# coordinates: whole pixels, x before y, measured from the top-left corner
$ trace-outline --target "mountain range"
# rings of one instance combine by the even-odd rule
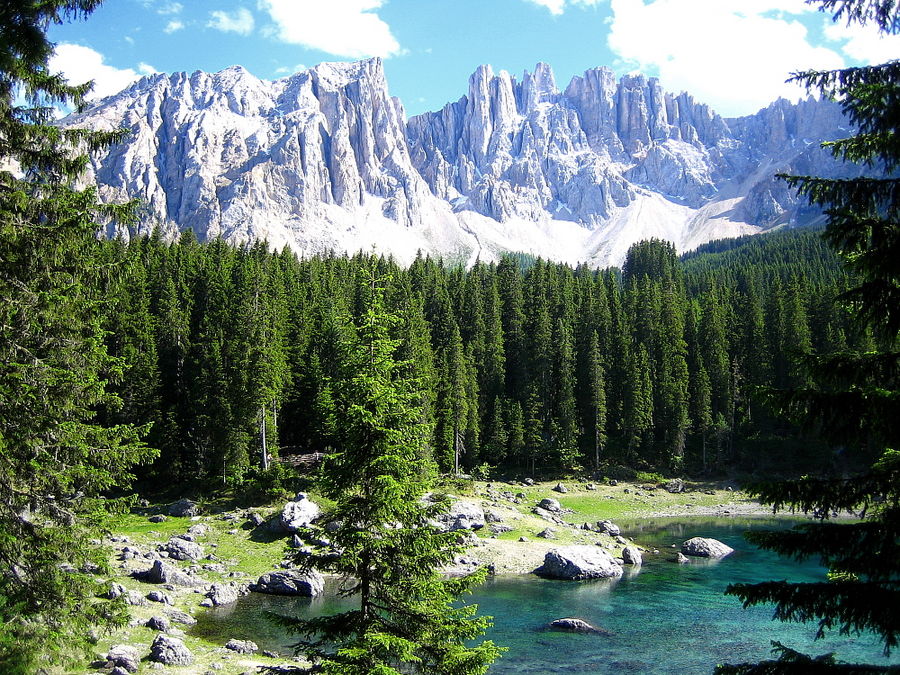
[[[684,251],[714,239],[803,224],[822,217],[774,176],[779,172],[839,176],[853,169],[835,161],[819,142],[849,135],[848,124],[836,103],[811,99],[793,103],[780,99],[753,115],[725,119],[686,93],[666,93],[655,78],[631,74],[618,79],[609,68],[590,69],[560,90],[549,65],[541,63],[518,79],[483,65],[470,77],[467,94],[439,110],[407,118],[401,101],[390,96],[380,58],[348,63],[325,63],[276,81],[260,80],[238,65],[213,74],[201,72],[149,75],[60,124],[130,131],[124,141],[94,156],[88,180],[95,181],[104,201],[142,200],[137,225],[107,224],[107,234],[129,236],[159,228],[170,238],[189,228],[202,240],[219,237],[234,243],[264,239],[276,247],[289,246],[302,254],[377,249],[407,263],[420,251],[455,261],[494,260],[504,251],[532,253],[546,258],[598,267],[620,263],[632,242],[652,237],[668,240]]]

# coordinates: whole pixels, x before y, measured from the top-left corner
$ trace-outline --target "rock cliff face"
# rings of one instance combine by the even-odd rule
[[[407,262],[419,249],[457,260],[492,259],[504,250],[529,252],[554,259],[603,265],[619,263],[631,242],[652,236],[666,238],[684,250],[714,238],[751,232],[814,217],[773,174],[782,170],[838,175],[842,168],[817,146],[819,141],[848,134],[837,105],[810,100],[795,105],[780,100],[753,116],[725,120],[684,93],[676,96],[663,91],[656,79],[635,75],[617,80],[608,68],[591,69],[559,90],[550,67],[542,63],[519,80],[483,65],[471,76],[467,95],[437,111],[407,119],[400,101],[390,97],[379,58],[355,63],[327,63],[274,82],[261,81],[238,66],[220,72],[149,76],[62,124],[130,130],[125,141],[94,160],[93,175],[105,200],[139,197],[145,204],[137,232],[159,227],[171,235],[190,227],[202,239],[221,237],[234,242],[261,239],[306,253],[377,248]]]

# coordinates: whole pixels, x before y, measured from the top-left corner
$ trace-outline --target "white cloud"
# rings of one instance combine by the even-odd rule
[[[591,7],[599,5],[606,2],[608,0],[525,0],[528,2],[546,8],[552,15],[561,15],[569,7],[574,6]]]
[[[183,10],[183,5],[178,2],[169,2],[164,4],[157,8],[157,13],[164,15],[173,15],[180,14]]]
[[[182,21],[178,20],[171,20],[163,29],[165,33],[170,34],[178,31],[184,29],[185,25]]]
[[[612,17],[608,45],[625,65],[649,74],[657,74],[666,90],[678,91],[685,90],[726,116],[750,114],[780,96],[795,99],[806,94],[800,87],[784,83],[792,71],[839,68],[845,64],[843,58],[832,49],[811,45],[806,28],[796,17],[812,10],[800,0],[760,0],[750,3],[744,0],[640,0],[611,0]]]
[[[253,30],[255,24],[253,16],[250,11],[245,8],[240,8],[232,13],[221,11],[214,11],[210,13],[210,19],[206,25],[211,28],[225,32],[233,32],[242,35],[249,35]]]
[[[131,68],[121,69],[105,64],[103,55],[89,47],[68,43],[62,43],[57,46],[54,54],[48,62],[51,72],[62,72],[71,84],[76,85],[92,80],[94,81],[94,87],[88,99],[95,100],[117,93],[144,75],[157,72],[153,67],[145,63],[140,64],[137,71]]]
[[[879,32],[877,28],[871,25],[862,26],[855,24],[848,26],[843,23],[836,23],[828,20],[824,31],[827,39],[836,42],[843,42],[840,48],[844,54],[855,61],[870,64],[882,63],[894,59],[900,58],[900,34],[886,35]]]
[[[274,33],[280,40],[344,57],[359,58],[374,56],[386,57],[402,53],[401,47],[388,26],[376,13],[387,0],[285,0],[258,0],[260,9],[267,11],[276,25]]]
[[[281,75],[291,75],[309,69],[305,64],[300,63],[290,67],[285,66],[275,69],[274,73]]]

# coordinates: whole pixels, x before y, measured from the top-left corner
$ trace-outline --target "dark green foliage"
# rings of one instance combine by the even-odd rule
[[[873,633],[881,640],[886,655],[900,644],[900,462],[898,420],[900,345],[900,183],[894,173],[900,161],[900,144],[897,137],[897,112],[900,99],[900,63],[893,61],[883,65],[837,71],[799,73],[794,79],[839,101],[857,129],[855,136],[828,144],[836,157],[859,163],[875,174],[845,181],[806,176],[783,177],[813,204],[825,207],[827,222],[824,238],[838,251],[853,274],[850,290],[840,295],[859,329],[870,332],[875,339],[860,341],[866,349],[844,349],[842,336],[835,340],[838,351],[807,360],[807,373],[793,368],[782,381],[787,390],[770,392],[769,397],[782,412],[860,457],[881,456],[866,473],[756,486],[754,493],[775,508],[811,513],[818,519],[788,532],[755,533],[752,538],[763,547],[797,559],[817,558],[831,570],[827,582],[808,584],[781,582],[731,585],[726,592],[741,598],[745,606],[773,603],[777,620],[818,623],[820,637],[832,629],[844,634]],[[888,672],[887,668],[841,664],[832,654],[815,660],[778,645],[779,660],[718,668],[719,673]],[[900,32],[897,8],[893,2],[817,1],[821,8],[849,21],[873,21],[885,32]],[[802,353],[812,346],[800,284],[793,281],[779,306],[783,312],[782,349],[787,351],[789,330],[791,350]],[[860,522],[829,522],[829,518],[839,511],[857,511]]]
[[[0,238],[0,548],[0,669],[5,673],[27,673],[82,657],[87,650],[89,628],[121,626],[128,618],[121,603],[95,599],[99,586],[92,572],[106,569],[106,552],[89,543],[104,519],[123,504],[104,498],[106,492],[129,481],[131,465],[151,455],[139,440],[140,430],[126,423],[156,407],[153,391],[122,380],[122,361],[110,357],[101,323],[103,292],[118,282],[108,276],[129,273],[106,263],[94,235],[98,219],[128,219],[129,205],[100,206],[93,189],[79,190],[74,185],[88,162],[88,152],[113,142],[120,134],[60,129],[49,125],[54,104],[81,106],[89,86],[69,87],[61,76],[48,72],[46,63],[53,50],[45,35],[48,24],[89,14],[100,2],[85,0],[35,2],[11,0],[0,8],[0,167]],[[154,355],[141,315],[147,308],[143,285],[131,299],[135,315],[127,315],[121,303],[104,308],[116,317],[123,334],[112,350],[142,367],[153,379]],[[124,400],[109,393],[106,386],[111,378],[122,381]],[[102,410],[110,424],[98,424],[96,411]],[[24,94],[28,105],[16,105],[16,94]]]
[[[484,672],[500,651],[489,641],[466,647],[488,627],[487,619],[474,617],[475,606],[453,606],[454,599],[484,578],[484,571],[461,579],[445,579],[436,571],[463,550],[456,533],[442,533],[429,522],[448,504],[444,501],[430,502],[424,497],[434,470],[428,453],[429,424],[423,419],[421,385],[413,376],[415,365],[395,359],[401,341],[392,337],[403,319],[384,308],[381,286],[367,269],[370,294],[356,326],[347,325],[337,346],[341,356],[337,373],[328,386],[331,392],[328,423],[334,445],[323,465],[319,489],[337,504],[327,516],[341,525],[326,535],[340,555],[336,556],[328,549],[297,557],[300,566],[338,574],[342,580],[341,594],[358,602],[358,610],[307,620],[282,620],[305,638],[296,649],[316,661],[323,672],[343,675],[381,673],[475,674]]]

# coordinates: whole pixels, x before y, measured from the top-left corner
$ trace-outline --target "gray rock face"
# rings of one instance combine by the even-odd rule
[[[204,556],[204,550],[200,545],[194,542],[178,537],[173,537],[164,545],[163,549],[168,553],[170,558],[177,560],[189,560],[193,561],[198,560]]]
[[[285,531],[292,533],[308,526],[320,515],[320,509],[318,505],[307,497],[306,493],[299,493],[293,501],[286,503],[282,510],[280,521],[281,528]]]
[[[187,499],[180,499],[169,506],[169,515],[176,517],[193,517],[199,515],[200,511],[199,505],[194,501]]]
[[[190,665],[193,661],[193,656],[189,649],[185,646],[184,642],[178,638],[159,634],[152,644],[149,658],[150,660],[164,665],[183,666]]]
[[[249,588],[254,592],[281,595],[295,595],[307,597],[314,597],[321,594],[324,590],[324,578],[316,572],[305,573],[295,570],[277,570],[261,576],[255,584],[251,584]]]
[[[106,655],[107,661],[111,662],[114,666],[123,668],[128,672],[133,673],[138,671],[140,662],[140,658],[136,649],[132,645],[114,645]]]
[[[584,633],[603,635],[611,635],[608,631],[596,627],[584,620],[576,618],[561,618],[551,622],[548,627],[552,629],[571,632]]]
[[[722,558],[732,553],[735,550],[720,541],[710,538],[695,537],[684,542],[681,547],[681,551],[684,555],[711,558]]]
[[[483,528],[486,523],[485,513],[480,505],[474,502],[465,500],[454,500],[451,504],[449,510],[445,513],[438,515],[436,519],[438,527],[444,531],[475,530]]]
[[[617,80],[609,68],[590,69],[560,90],[546,63],[519,78],[481,65],[471,77],[465,95],[441,109],[406,119],[401,103],[389,95],[380,58],[352,63],[326,63],[274,82],[261,81],[239,66],[216,73],[152,74],[61,124],[130,130],[127,140],[96,157],[92,176],[105,200],[139,197],[148,205],[136,230],[146,232],[156,225],[171,238],[189,227],[202,239],[221,237],[234,243],[261,239],[308,254],[331,249],[354,251],[374,244],[408,263],[418,251],[492,260],[502,251],[526,251],[571,262],[620,263],[630,243],[656,235],[685,250],[714,238],[752,232],[814,217],[785,185],[771,178],[778,171],[836,175],[845,170],[813,141],[845,136],[847,124],[835,103],[808,100],[795,105],[781,100],[751,116],[726,120],[687,94],[666,93],[656,79],[632,74]]]
[[[545,556],[544,563],[536,572],[542,576],[566,580],[578,580],[621,577],[624,572],[623,568],[604,550],[595,547],[575,545],[551,550]]]

